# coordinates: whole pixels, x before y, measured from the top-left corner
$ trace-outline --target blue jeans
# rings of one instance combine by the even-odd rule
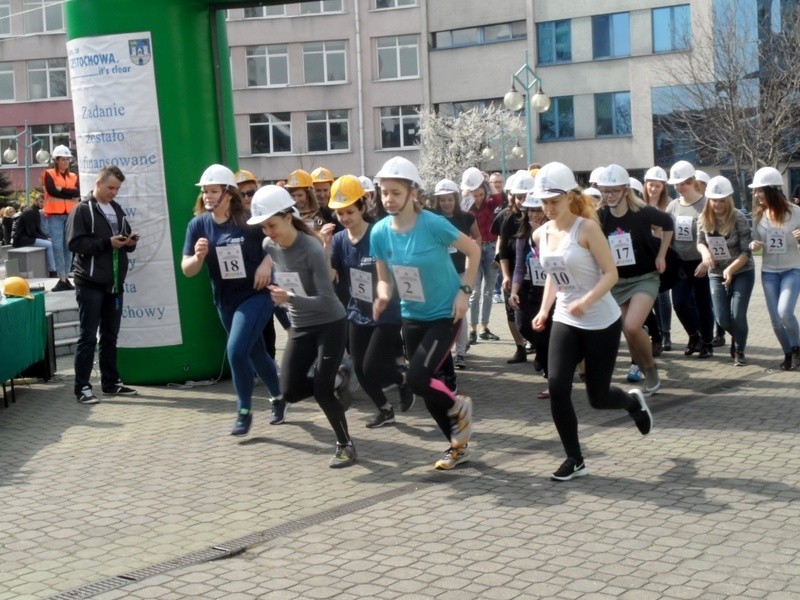
[[[731,287],[727,290],[723,284],[723,277],[714,275],[709,276],[709,281],[714,315],[717,323],[734,338],[736,350],[743,353],[746,346],[749,329],[747,318],[747,312],[755,280],[755,268],[745,271],[736,273],[733,277]]]
[[[800,267],[780,272],[768,272],[762,271],[761,276],[766,303],[774,332],[785,354],[791,352],[793,347],[800,347],[800,328],[795,312],[797,301],[800,294]]]
[[[123,295],[90,288],[78,285],[75,289],[79,315],[79,334],[74,357],[74,369],[75,373],[74,390],[76,394],[86,386],[91,387],[90,381],[95,352],[98,342],[97,334],[99,326],[99,364],[101,376],[101,386],[104,391],[110,389],[120,380],[117,368],[117,341],[121,320]]]
[[[477,327],[480,310],[480,322],[483,326],[488,324],[493,301],[492,300],[494,283],[499,270],[493,265],[496,247],[496,242],[483,242],[481,246],[481,259],[469,303],[470,317],[470,326]]]
[[[41,247],[45,248],[46,252],[46,259],[47,267],[49,272],[53,272],[57,270],[56,267],[52,242],[50,240],[46,240],[39,238],[37,238],[32,245],[35,247]]]
[[[55,269],[60,279],[66,278],[71,269],[72,261],[72,254],[68,247],[68,242],[66,236],[66,229],[67,215],[51,215],[45,217],[44,221],[45,225],[45,231],[48,235],[52,243],[53,252],[55,260]]]
[[[672,310],[672,305],[669,290],[658,294],[657,299],[654,306],[656,314],[662,334],[671,334]]]
[[[273,304],[270,295],[264,292],[255,294],[233,308],[218,308],[218,313],[224,327],[228,334],[227,353],[231,369],[234,388],[237,395],[237,409],[251,410],[254,373],[260,377],[273,397],[278,397],[280,393],[276,364],[268,355],[262,332],[273,311]]]

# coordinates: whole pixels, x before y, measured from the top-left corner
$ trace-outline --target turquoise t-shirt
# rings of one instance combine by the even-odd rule
[[[413,229],[403,234],[392,230],[390,217],[383,219],[373,226],[370,238],[370,248],[374,257],[386,263],[394,277],[396,287],[401,299],[401,314],[404,319],[427,321],[450,317],[454,300],[461,284],[447,248],[460,236],[460,232],[442,216],[422,210]]]

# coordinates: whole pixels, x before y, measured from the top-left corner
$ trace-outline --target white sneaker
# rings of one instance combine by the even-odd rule
[[[467,446],[462,447],[464,448],[449,448],[445,453],[442,459],[438,460],[435,464],[435,468],[438,470],[450,470],[459,464],[468,461],[470,452]]]
[[[472,402],[470,397],[465,395],[458,395],[454,407],[448,413],[451,424],[451,446],[456,449],[464,448],[469,441],[473,429],[472,422]]]

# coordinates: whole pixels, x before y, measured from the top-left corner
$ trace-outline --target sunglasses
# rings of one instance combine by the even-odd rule
[[[257,190],[248,190],[250,191],[243,192],[242,195],[246,197],[251,198],[255,195],[256,191]]]

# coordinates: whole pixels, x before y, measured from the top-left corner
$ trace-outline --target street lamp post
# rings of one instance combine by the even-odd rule
[[[499,124],[500,129],[497,133],[487,136],[486,145],[481,152],[482,157],[486,160],[493,160],[496,156],[491,144],[494,140],[499,138],[501,161],[501,170],[504,181],[507,176],[507,160],[506,145],[513,139],[512,134],[508,134],[501,120]],[[517,144],[510,151],[511,155],[516,158],[522,158],[524,150]]]
[[[504,104],[509,110],[518,111],[524,107],[525,113],[527,148],[527,162],[531,163],[533,155],[533,147],[531,113],[531,108],[538,113],[546,112],[550,106],[550,98],[542,91],[541,80],[532,69],[528,62],[528,53],[527,48],[524,53],[524,63],[512,76],[512,86],[510,91],[504,95]],[[516,87],[517,83],[524,90],[524,94],[517,91]],[[536,93],[531,96],[531,90],[536,86]]]
[[[24,130],[15,136],[16,148],[22,148],[24,157],[25,181],[25,205],[30,204],[30,187],[29,174],[30,170],[29,159],[29,151],[42,143],[40,139],[31,140],[31,131],[26,120]],[[8,163],[18,163],[19,155],[18,150],[13,147],[9,147],[3,154],[3,159]],[[35,160],[40,164],[44,164],[48,162],[50,158],[49,152],[41,148],[35,155]]]

